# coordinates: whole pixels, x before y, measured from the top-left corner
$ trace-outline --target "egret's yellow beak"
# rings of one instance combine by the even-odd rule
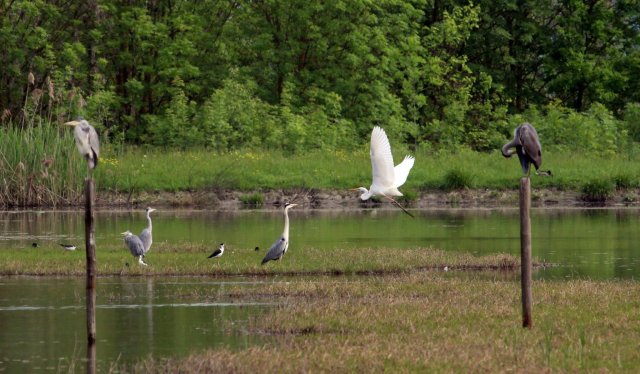
[[[357,188],[352,188],[348,190],[352,191],[359,191],[359,189]]]
[[[64,125],[68,126],[72,126],[75,127],[75,126],[80,125],[80,121],[77,121],[73,120],[75,121],[70,121],[63,124]]]

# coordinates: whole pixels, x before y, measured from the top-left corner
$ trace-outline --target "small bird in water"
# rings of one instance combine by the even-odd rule
[[[74,251],[76,250],[76,246],[72,244],[58,244],[66,250],[69,251]]]
[[[224,248],[224,243],[220,243],[219,247],[210,255],[209,254],[208,258],[217,258],[222,256],[224,252],[225,246]]]

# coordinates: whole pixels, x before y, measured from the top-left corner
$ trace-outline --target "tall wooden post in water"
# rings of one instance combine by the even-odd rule
[[[88,339],[87,352],[87,373],[96,373],[96,318],[95,314],[96,306],[96,248],[95,241],[94,212],[93,208],[95,191],[95,184],[92,178],[88,177],[85,181],[85,237],[86,259],[86,302],[87,324],[87,335]]]
[[[531,328],[533,324],[532,317],[532,292],[531,288],[532,280],[532,272],[531,255],[532,251],[531,240],[531,223],[530,219],[531,197],[530,180],[527,176],[520,179],[519,201],[520,209],[520,217],[521,259],[521,280],[522,296],[523,318],[523,327],[527,328]]]

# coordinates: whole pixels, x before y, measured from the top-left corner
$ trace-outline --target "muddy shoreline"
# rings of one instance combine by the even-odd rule
[[[231,210],[251,208],[269,208],[280,205],[287,201],[294,201],[309,209],[356,209],[388,204],[374,201],[360,202],[357,192],[346,190],[312,190],[299,188],[286,190],[268,190],[238,191],[221,189],[200,191],[120,193],[101,191],[97,193],[97,207],[101,209],[110,208],[124,209],[150,206],[162,208],[181,208]],[[402,204],[412,209],[456,208],[518,208],[518,190],[465,189],[447,192],[438,190],[422,191],[410,199],[402,200]],[[640,195],[639,190],[616,191],[611,197],[603,201],[585,201],[579,192],[553,189],[532,190],[532,206],[537,207],[559,208],[568,207],[640,207]],[[261,196],[262,203],[257,205],[245,203],[247,196]],[[76,204],[65,207],[82,207],[82,200]]]

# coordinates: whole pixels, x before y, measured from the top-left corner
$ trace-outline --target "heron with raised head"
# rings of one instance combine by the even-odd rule
[[[529,123],[523,123],[514,130],[514,138],[502,147],[502,153],[504,157],[509,158],[515,153],[517,153],[522,169],[523,173],[528,176],[530,175],[530,165],[533,164],[536,170],[536,175],[547,176],[551,176],[552,174],[550,170],[546,171],[539,170],[542,163],[542,155],[541,146],[538,135],[534,127]],[[515,147],[515,152],[511,149]]]
[[[274,243],[267,252],[261,263],[263,265],[271,260],[276,261],[282,258],[288,249],[289,243],[289,220],[288,211],[299,204],[294,204],[286,203],[284,206],[284,214],[285,220],[284,229],[282,234]]]
[[[222,256],[224,252],[225,247],[224,243],[220,243],[219,247],[210,255],[206,258],[218,258]]]
[[[128,230],[122,233],[124,237],[124,241],[133,256],[138,258],[138,264],[146,266],[148,265],[143,261],[144,253],[144,246],[140,238],[132,233],[131,231]]]
[[[153,241],[152,238],[152,221],[150,215],[150,213],[155,211],[156,209],[147,206],[146,211],[146,215],[148,226],[144,229],[143,229],[139,236],[139,237],[143,244],[144,248],[144,252],[145,256],[148,251],[149,251]]]
[[[397,189],[406,182],[409,173],[415,162],[415,158],[409,155],[405,156],[402,162],[394,167],[394,163],[389,140],[384,130],[377,125],[372,131],[371,136],[370,154],[372,167],[372,184],[368,190],[364,187],[360,187],[351,190],[361,192],[360,199],[364,201],[373,196],[381,196],[392,202],[410,216],[414,216],[410,213],[395,200],[392,196],[403,196],[403,194]]]
[[[94,127],[89,124],[84,118],[78,116],[77,120],[66,122],[65,125],[74,127],[74,136],[76,145],[79,151],[86,161],[89,169],[93,169],[97,166],[100,152],[100,147],[98,135]]]

